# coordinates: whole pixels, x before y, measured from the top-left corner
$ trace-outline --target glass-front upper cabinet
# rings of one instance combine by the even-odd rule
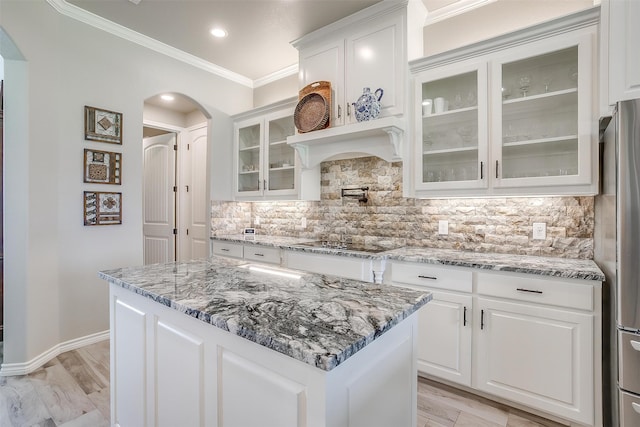
[[[592,130],[593,120],[591,48],[590,37],[558,39],[553,43],[545,42],[532,46],[526,54],[507,55],[494,62],[492,72],[492,86],[500,88],[501,95],[493,98],[493,127],[492,150],[495,163],[491,164],[495,180],[493,187],[541,187],[584,184],[592,181]]]
[[[235,123],[236,155],[236,197],[242,199],[261,200],[296,195],[296,154],[294,149],[287,144],[286,138],[296,132],[291,108],[250,118]]]
[[[413,171],[413,190],[416,197],[556,195],[594,195],[598,190],[597,163],[598,123],[595,96],[597,84],[597,65],[594,42],[597,38],[597,14],[587,13],[567,17],[511,35],[507,35],[461,50],[459,56],[443,54],[410,62],[414,91],[413,103],[415,113]]]
[[[415,183],[418,190],[445,191],[459,189],[469,189],[486,187],[485,170],[487,162],[487,87],[486,64],[477,63],[461,67],[425,71],[415,76],[415,99],[421,103],[416,108],[417,162]]]
[[[268,176],[266,186],[268,191],[281,191],[293,190],[295,186],[295,160],[296,156],[295,149],[287,144],[286,137],[294,135],[295,129],[293,115],[288,115],[266,120],[266,132],[268,136],[268,143],[266,147],[268,162]]]

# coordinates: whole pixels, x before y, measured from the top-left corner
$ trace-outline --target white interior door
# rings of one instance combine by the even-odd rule
[[[144,245],[144,264],[171,262],[175,260],[175,237],[174,233],[175,223],[175,194],[174,190],[176,165],[175,157],[176,133],[169,133],[143,139],[143,223]]]
[[[206,194],[207,188],[207,127],[204,123],[203,126],[189,130],[186,140],[186,147],[181,147],[180,174],[181,178],[180,189],[180,225],[179,229],[180,247],[178,254],[178,260],[184,260],[208,257],[208,243],[207,222],[209,218],[210,207],[206,206],[208,198]]]

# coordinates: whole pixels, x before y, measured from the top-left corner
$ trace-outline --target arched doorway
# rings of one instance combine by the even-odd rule
[[[206,257],[209,251],[209,202],[207,180],[208,141],[207,136],[209,117],[205,110],[191,99],[183,95],[174,93],[153,96],[145,100],[143,115],[143,164],[143,204],[144,259],[146,264]],[[161,95],[170,95],[171,99],[163,99]]]

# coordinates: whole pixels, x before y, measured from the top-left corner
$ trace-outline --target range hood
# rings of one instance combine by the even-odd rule
[[[402,148],[405,137],[405,123],[402,118],[391,116],[377,119],[339,126],[329,128],[291,136],[287,138],[287,143],[296,149],[300,157],[303,168],[308,169],[316,167],[323,161],[353,158],[371,155],[379,157],[389,162],[402,161]]]

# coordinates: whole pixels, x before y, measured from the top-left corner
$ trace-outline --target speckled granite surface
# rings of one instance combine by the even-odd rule
[[[386,259],[412,262],[475,268],[485,270],[514,272],[556,277],[600,281],[604,281],[604,275],[595,262],[589,260],[502,254],[468,252],[443,249],[417,248],[406,247],[385,252]]]
[[[354,250],[320,247],[316,247],[304,246],[304,243],[309,243],[317,240],[311,239],[281,236],[256,236],[254,240],[244,240],[243,235],[224,235],[212,237],[213,240],[217,240],[236,243],[251,244],[269,247],[275,247],[288,250],[302,252],[337,255],[354,258],[371,259],[381,259],[385,258],[384,253],[376,253]]]
[[[289,237],[282,237],[260,236],[253,244],[263,244],[290,250],[320,253],[375,259],[385,259],[412,262],[475,268],[484,270],[505,271],[575,279],[600,281],[604,281],[604,274],[595,262],[591,260],[492,253],[463,251],[456,250],[421,247],[405,247],[375,254],[326,248],[309,248],[298,245],[312,240]],[[212,239],[243,242],[242,237],[235,236],[217,236]]]
[[[201,260],[115,269],[99,272],[99,277],[197,319],[324,370],[331,370],[432,299],[429,293],[298,271],[300,278],[289,278],[248,269],[249,263],[213,256],[210,260]]]

